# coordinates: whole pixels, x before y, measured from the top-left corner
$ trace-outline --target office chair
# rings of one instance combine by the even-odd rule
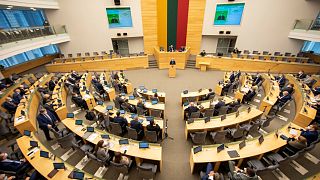
[[[155,177],[157,170],[157,165],[156,165],[149,163],[140,163],[142,164],[138,165],[137,166],[138,175],[143,179],[153,179]]]
[[[200,116],[200,111],[196,111],[198,112],[193,112],[191,113],[189,118],[199,118]]]
[[[211,109],[206,109],[204,115],[204,117],[212,117],[214,112],[214,109],[213,109],[209,108]]]
[[[221,106],[223,107],[220,107],[218,115],[223,115],[227,114],[228,108],[230,107],[226,106]]]
[[[138,140],[138,134],[136,130],[132,128],[127,126],[126,129],[127,127],[128,134],[128,138],[136,140]]]
[[[205,140],[207,132],[205,130],[204,132],[200,132],[190,133],[191,138],[193,143],[195,144],[199,144],[203,145],[205,144]]]
[[[240,126],[238,128],[230,129],[229,128],[229,133],[233,141],[237,139],[239,139],[243,138],[245,132],[245,128]]]
[[[112,161],[110,161],[110,165],[115,168],[116,171],[124,176],[128,174],[130,169],[132,165],[132,161],[130,158],[129,163],[129,165],[127,166],[128,165],[116,163]]]
[[[145,136],[147,141],[152,143],[156,143],[158,140],[158,136],[156,132],[157,131],[145,131]]]
[[[246,132],[246,136],[250,134],[250,135],[257,134],[261,126],[262,122],[263,121],[256,120],[258,121],[255,121],[249,124],[242,126],[245,128]]]
[[[247,165],[253,169],[257,172],[266,170],[269,166],[273,166],[273,165],[267,158],[263,157],[262,158],[261,160],[256,159],[252,159],[248,161],[247,160]],[[274,168],[276,167],[272,167],[272,169]]]
[[[267,115],[266,119],[262,119],[261,121],[262,121],[261,127],[267,127],[271,124],[269,123],[277,116],[274,114],[272,115]]]
[[[137,114],[140,115],[144,115],[145,114],[145,110],[139,107],[136,107],[137,111]]]
[[[150,110],[150,116],[157,117],[161,118],[162,114],[161,110],[151,109]]]
[[[110,132],[115,135],[120,136],[123,134],[122,129],[119,123],[110,122],[111,127],[111,131]]]
[[[56,138],[61,138],[67,135],[69,132],[66,128],[64,128],[57,132],[57,131],[52,128],[50,130],[54,135]]]
[[[121,109],[120,104],[117,100],[113,99],[114,105],[115,103],[115,108],[120,109]]]
[[[214,143],[215,144],[221,144],[227,142],[227,138],[226,137],[228,133],[228,131],[226,130],[221,130],[223,131],[211,132],[210,131],[210,136],[211,136]]]

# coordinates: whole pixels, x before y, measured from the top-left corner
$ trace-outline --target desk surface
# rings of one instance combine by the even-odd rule
[[[41,150],[49,152],[47,148],[42,144],[36,136],[32,133],[32,139],[31,137],[23,136],[16,140],[19,147],[27,161],[37,170],[40,174],[48,179],[59,180],[68,179],[69,174],[75,169],[75,167],[68,164],[59,158],[56,158],[55,161],[53,159],[45,158],[40,157],[40,151]],[[53,164],[55,162],[64,162],[65,166],[66,166],[66,170],[59,170],[57,174],[52,178],[48,178],[47,175],[54,169]],[[28,156],[29,151],[28,149],[30,146],[30,140],[32,140],[37,141],[39,146],[40,146],[40,149],[33,154],[35,155]],[[93,176],[86,173],[85,172],[85,177],[90,178]]]
[[[211,106],[211,105],[213,106],[218,103],[218,100],[206,100],[204,101],[199,101],[197,102],[198,106],[197,106],[200,110],[200,106],[201,106],[205,109],[209,109]],[[222,98],[226,105],[231,103],[235,100],[234,99],[233,97],[223,96]],[[189,105],[185,106],[184,104],[183,106],[183,110],[184,110],[189,107]]]
[[[128,151],[127,149],[126,155],[127,155],[135,157],[139,157],[139,158],[152,160],[161,161],[162,157],[162,147],[158,144],[150,144],[150,148],[146,149],[139,149],[139,141],[136,141],[129,139],[129,145],[127,145]],[[124,138],[99,130],[95,129],[95,135],[90,135],[86,140],[96,145],[102,138],[101,137],[102,134],[109,134],[110,138],[109,142],[111,143],[109,150],[123,153],[126,147],[126,146],[122,145],[119,145],[119,140]],[[75,125],[75,119],[72,119],[69,118],[62,120],[62,123],[69,129],[76,134],[81,137],[82,137],[86,132],[81,130],[87,126],[85,125],[81,126],[77,125]],[[91,137],[96,136],[95,139]]]
[[[209,93],[209,89],[202,89],[201,92],[197,91],[191,92],[187,92],[189,93],[185,94],[182,92],[181,94],[181,98],[196,97],[207,95]]]

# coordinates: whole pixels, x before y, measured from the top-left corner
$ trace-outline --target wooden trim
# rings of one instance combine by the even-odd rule
[[[158,31],[157,24],[157,2],[156,2],[153,0],[141,0],[141,11],[143,28],[144,42],[144,53],[147,54],[153,54],[153,48],[157,46],[158,42],[157,31]]]

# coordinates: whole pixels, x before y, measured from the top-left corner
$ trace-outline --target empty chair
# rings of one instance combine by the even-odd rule
[[[190,133],[191,138],[193,143],[195,144],[199,144],[203,145],[205,144],[205,140],[207,132],[205,130],[204,132],[200,132]]]
[[[119,102],[114,99],[113,101],[115,105],[115,106],[117,109],[121,109],[120,104]]]
[[[81,53],[77,53],[77,57],[81,57]]]
[[[274,56],[272,56],[271,55],[270,60],[275,61],[276,60]]]
[[[261,177],[269,174],[273,172],[271,171],[273,171],[279,168],[279,164],[274,164],[276,165],[271,165],[267,167],[266,168],[259,171],[257,173],[258,176]]]
[[[138,139],[138,134],[136,130],[130,127],[126,127],[128,132],[128,138],[136,140]]]
[[[287,52],[286,51],[284,56],[291,56],[291,53]]]
[[[268,55],[269,53],[269,51],[263,51],[262,55],[263,54],[264,55]]]
[[[250,51],[248,50],[244,50],[244,52],[242,53],[246,54],[250,54]]]
[[[140,108],[141,107],[136,107],[137,113],[139,115],[144,115],[145,113],[144,109]]]
[[[127,175],[129,172],[129,170],[132,165],[132,161],[131,159],[128,166],[124,164],[114,163],[116,162],[110,161],[110,165],[115,168],[115,170],[119,173],[123,175]]]
[[[234,140],[242,138],[244,136],[245,128],[241,127],[238,128],[232,129],[229,130],[229,131],[232,139]]]
[[[121,109],[125,110],[126,112],[130,112],[130,111],[123,103],[121,106]]]
[[[121,127],[119,123],[110,122],[111,128],[111,133],[118,136],[122,135],[122,131]]]
[[[199,118],[200,116],[200,111],[196,111],[198,112],[192,112],[189,118]]]
[[[204,117],[212,117],[214,112],[214,109],[213,109],[209,108],[211,109],[206,109],[204,115]]]
[[[268,127],[269,126],[271,121],[275,118],[276,115],[275,114],[271,116],[267,116],[266,119],[260,120],[262,121],[261,126],[262,127]]]
[[[155,177],[157,170],[157,165],[156,165],[149,163],[142,163],[139,165],[137,165],[137,168],[138,174],[141,178],[146,179],[153,179]]]
[[[54,135],[56,138],[60,138],[63,137],[69,133],[67,129],[66,128],[62,129],[59,131],[58,132],[56,131],[52,128],[50,130]]]
[[[68,54],[68,58],[72,58],[73,57],[72,54]]]
[[[152,143],[156,143],[158,140],[157,134],[156,131],[145,131],[145,136],[147,141]]]
[[[228,131],[226,130],[221,130],[223,131],[214,132],[210,132],[210,134],[215,145],[216,144],[221,144],[227,142],[226,135],[227,137]]]
[[[238,110],[241,106],[241,104],[237,105],[236,105],[232,108],[230,113],[237,112]]]
[[[195,97],[186,97],[184,101],[185,102],[194,102],[198,99]]]
[[[257,133],[260,128],[262,121],[256,121],[251,124],[245,127],[247,132],[247,136],[249,134],[251,135],[255,133]]]
[[[151,109],[150,112],[150,116],[157,117],[161,118],[162,114],[161,110],[159,110]]]
[[[264,60],[264,56],[259,56],[258,60],[259,59],[260,60]]]
[[[222,115],[227,114],[228,106],[222,106],[221,108],[220,106],[219,113],[218,115]]]
[[[262,157],[262,161],[257,159],[252,159],[247,162],[247,165],[253,169],[257,172],[262,171],[266,169],[267,169],[267,167],[272,165],[273,164],[264,157]]]
[[[251,53],[254,54],[259,54],[259,51],[255,51],[255,50]]]
[[[71,133],[63,137],[57,139],[57,143],[59,144],[61,148],[66,149],[70,148],[75,149],[75,147],[78,147],[78,145],[73,133]]]

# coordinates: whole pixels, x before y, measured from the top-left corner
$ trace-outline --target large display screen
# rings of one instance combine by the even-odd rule
[[[245,3],[236,3],[234,4],[217,4],[216,9],[216,11],[214,21],[214,25],[240,25],[243,12]]]
[[[108,18],[109,28],[117,28],[128,27],[132,27],[132,21],[131,12],[130,8],[106,8],[107,16]]]

